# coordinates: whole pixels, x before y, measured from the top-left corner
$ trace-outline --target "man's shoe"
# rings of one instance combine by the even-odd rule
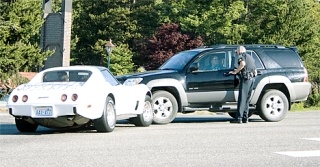
[[[242,119],[235,119],[231,121],[229,122],[231,123],[235,123],[242,124]]]
[[[249,121],[249,119],[247,118],[243,118],[242,121],[244,123],[248,123]]]

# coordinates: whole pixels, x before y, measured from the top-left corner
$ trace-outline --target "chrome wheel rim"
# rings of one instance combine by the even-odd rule
[[[153,118],[153,114],[154,114],[153,112],[151,103],[148,101],[146,101],[144,105],[143,116],[144,121],[148,122],[152,120]]]
[[[266,113],[272,116],[276,117],[282,114],[284,110],[285,105],[283,99],[281,97],[277,96],[271,96],[266,100],[265,105]]]
[[[107,106],[107,122],[109,126],[109,127],[114,128],[115,126],[116,121],[115,116],[115,111],[114,106],[113,104],[109,102]]]
[[[154,111],[155,117],[159,118],[160,119],[165,119],[169,117],[170,117],[171,114],[173,110],[173,106],[172,102],[167,98],[161,97],[155,100],[153,106],[154,104]]]

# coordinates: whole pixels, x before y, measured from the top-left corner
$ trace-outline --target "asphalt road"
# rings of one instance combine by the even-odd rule
[[[253,116],[248,124],[230,124],[231,117],[223,114],[211,115],[178,115],[174,122],[166,125],[152,125],[146,128],[136,127],[125,121],[119,121],[113,133],[97,133],[92,129],[86,129],[75,131],[59,131],[40,127],[35,133],[19,133],[16,129],[13,117],[5,113],[0,113],[0,167],[25,166],[78,166],[99,166],[142,167],[146,166],[159,167],[171,167],[238,166],[261,166],[320,167],[320,110],[311,112],[290,112],[282,122],[264,122],[257,116]]]

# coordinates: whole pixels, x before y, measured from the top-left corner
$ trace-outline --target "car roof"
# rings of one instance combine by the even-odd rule
[[[244,44],[240,46],[244,46],[247,49],[252,49],[256,50],[261,49],[288,49],[292,50],[297,53],[298,53],[298,48],[294,46],[288,47],[286,47],[282,45],[276,44]],[[215,44],[217,45],[203,46],[202,46],[198,48],[192,49],[193,50],[203,51],[209,49],[236,49],[236,48],[241,45],[237,45],[219,44]]]
[[[101,66],[81,65],[76,65],[72,66],[68,66],[58,67],[54,67],[43,70],[43,72],[53,71],[62,70],[88,70],[92,71],[90,70],[95,70],[97,69],[101,71],[106,69],[106,67]]]
[[[269,44],[245,44],[241,45],[242,46],[243,46],[247,48],[286,48],[285,46],[276,44],[275,45]],[[240,45],[230,45],[222,44],[218,44],[216,45],[212,45],[207,47],[219,49],[222,48],[220,49],[225,48],[235,48],[239,46],[240,46]]]

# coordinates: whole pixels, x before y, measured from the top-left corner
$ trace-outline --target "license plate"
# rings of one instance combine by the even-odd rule
[[[52,116],[52,107],[42,107],[40,108],[36,108],[36,116]]]

